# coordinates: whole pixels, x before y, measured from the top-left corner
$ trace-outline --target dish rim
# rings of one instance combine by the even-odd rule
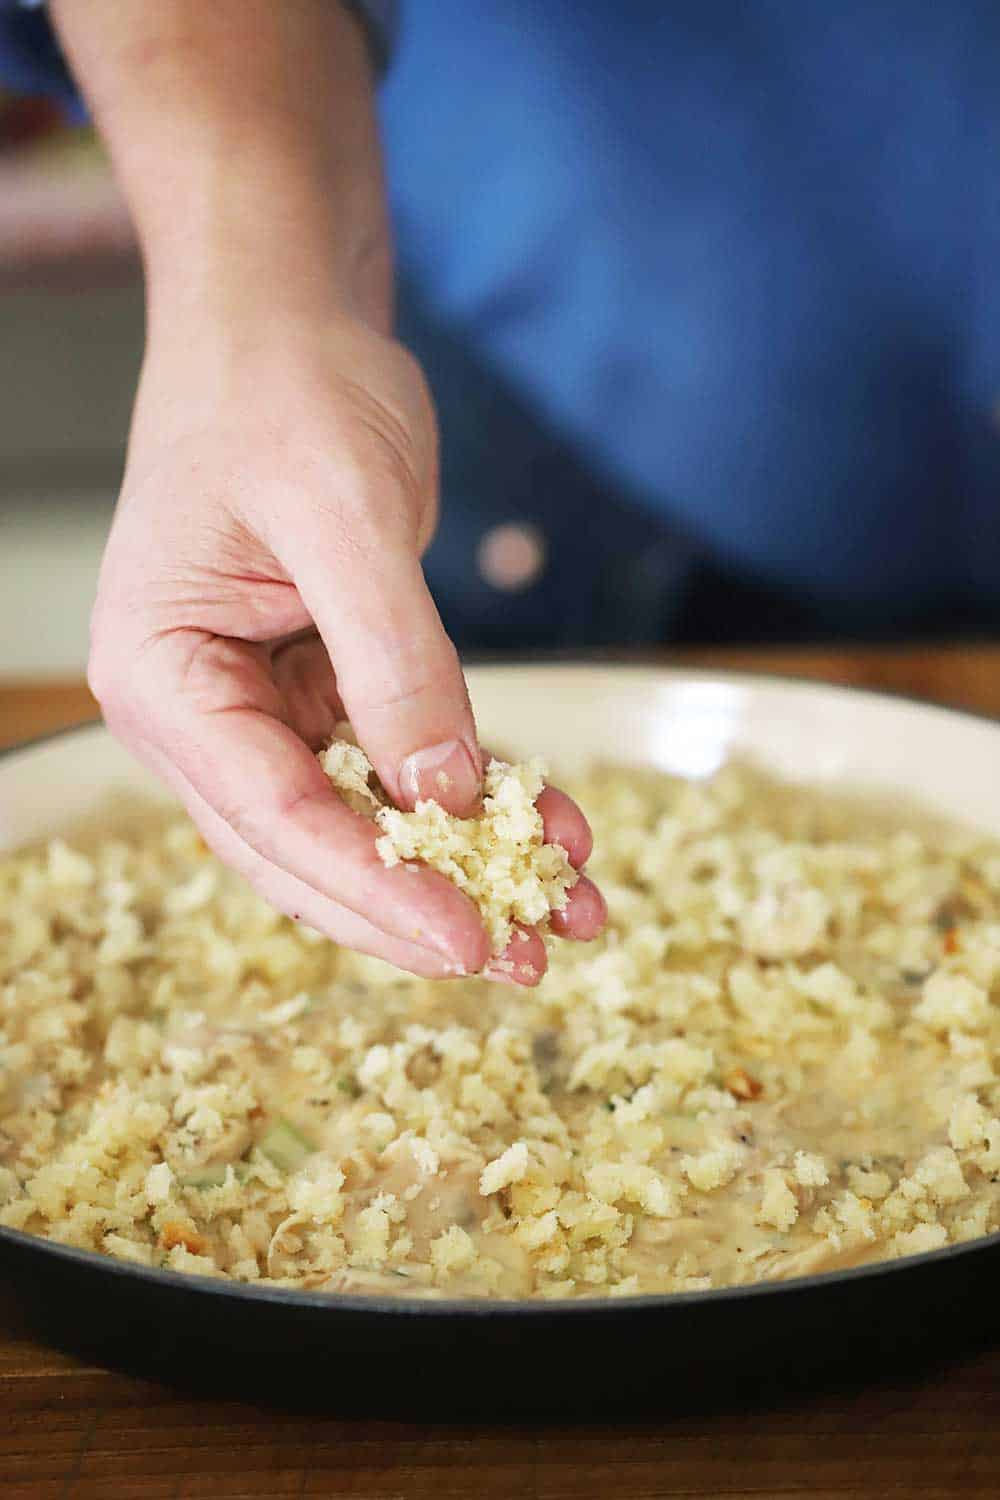
[[[827,1287],[838,1287],[993,1251],[1000,1245],[1000,1229],[982,1237],[922,1253],[829,1272],[686,1292],[548,1299],[445,1298],[329,1292],[257,1284],[146,1266],[0,1225],[0,1245],[9,1244],[29,1254],[41,1254],[87,1271],[123,1277],[133,1282],[284,1307],[302,1307],[329,1314],[389,1314],[414,1318],[460,1316],[477,1320],[516,1317],[560,1319],[585,1314],[616,1318],[626,1311],[638,1313],[694,1307],[709,1302],[715,1307],[794,1292],[805,1294]],[[815,689],[838,696],[862,697],[886,704],[908,704],[930,714],[987,724],[1000,734],[1000,718],[987,712],[931,702],[911,693],[831,682],[795,674],[680,665],[563,657],[557,660],[463,661],[463,668],[480,673],[586,670],[752,685],[773,683]],[[5,760],[96,729],[111,735],[102,718],[97,717],[0,748],[0,777]]]
[[[561,655],[554,657],[520,657],[513,660],[462,658],[462,672],[487,673],[524,673],[576,671],[657,676],[709,683],[718,682],[747,685],[774,684],[818,690],[832,695],[909,705],[936,716],[966,720],[1000,729],[1000,715],[986,710],[937,702],[905,690],[831,681],[798,673],[695,665],[669,662],[616,660],[612,657]],[[13,742],[0,748],[0,763],[11,756],[44,746],[60,739],[98,729],[111,733],[99,712],[89,719]]]

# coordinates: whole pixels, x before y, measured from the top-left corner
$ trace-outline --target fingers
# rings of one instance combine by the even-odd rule
[[[229,829],[267,863],[395,939],[433,951],[455,972],[477,972],[488,958],[488,940],[475,906],[444,877],[433,870],[383,866],[375,847],[377,828],[349,810],[333,791],[315,757],[281,717],[283,709],[266,654],[258,648],[183,629],[160,637],[141,659],[128,658],[136,668],[129,683],[102,683],[100,696],[112,725],[133,743],[142,742],[162,753]],[[320,913],[319,929],[336,936],[332,923]]]
[[[546,786],[536,801],[536,806],[542,816],[545,841],[562,846],[574,869],[582,869],[593,849],[593,836],[586,818],[573,800],[556,787]],[[604,898],[592,880],[581,874],[576,883],[567,893],[567,905],[562,912],[552,911],[549,927],[556,935],[581,941],[590,941],[597,937],[606,925],[608,913]]]
[[[608,913],[606,903],[598,887],[586,875],[581,875],[574,886],[567,892],[567,904],[563,912],[553,912],[550,918],[550,927],[557,935],[583,941],[591,941],[599,935],[606,925]]]
[[[325,742],[345,715],[325,647],[315,635],[283,645],[272,659],[275,680],[283,696],[291,723],[306,742],[316,749]],[[546,841],[560,845],[575,868],[580,869],[591,855],[593,840],[589,825],[576,803],[557,787],[547,786],[537,799]],[[607,908],[599,890],[589,878],[582,876],[569,893],[566,911],[552,913],[550,929],[560,937],[591,942],[606,926]],[[489,976],[504,982],[536,984],[546,969],[544,945],[538,938],[529,951],[516,940],[505,955],[486,969]],[[532,972],[528,979],[518,965],[528,965]]]
[[[499,982],[526,987],[534,987],[539,983],[547,968],[547,956],[543,940],[536,930],[516,925],[512,939],[502,954],[491,959],[483,971],[483,977]]]
[[[535,987],[547,971],[547,956],[543,940],[537,930],[518,926],[504,953],[489,960],[482,976],[496,982],[526,987]],[[559,936],[590,942],[599,935],[607,922],[607,906],[597,886],[587,877],[582,875],[568,893],[567,905],[563,912],[552,912],[550,919],[551,930]]]
[[[578,869],[584,865],[592,852],[593,839],[589,824],[578,806],[563,792],[554,786],[546,786],[537,799],[535,805],[542,817],[545,842],[562,846],[572,866]]]
[[[388,935],[361,915],[324,896],[261,857],[224,822],[166,758],[158,754],[153,768],[174,788],[208,845],[224,862],[239,873],[272,907],[328,936],[342,946],[376,957],[404,970],[429,979],[441,979],[453,976],[455,969],[439,952]]]
[[[284,703],[287,720],[306,744],[314,751],[321,749],[331,738],[337,725],[347,717],[337,689],[335,676],[324,644],[314,632],[280,646],[272,654],[271,662],[274,681]]]
[[[331,530],[326,538],[287,537],[283,559],[318,627],[334,667],[340,695],[358,737],[394,802],[409,810],[419,798],[433,798],[450,812],[466,816],[478,801],[483,767],[462,668],[432,601],[414,546],[385,541],[363,526],[353,538]]]
[[[375,851],[376,830],[337,799],[308,747],[322,744],[345,713],[324,645],[314,637],[288,642],[270,662],[264,649],[191,631],[178,631],[160,639],[143,665],[144,694],[132,699],[133,739],[137,720],[144,743],[167,757],[160,774],[175,772],[177,788],[213,848],[242,871],[272,904],[303,919],[336,940],[428,976],[478,972],[489,957],[485,933],[475,907],[439,873],[402,866],[386,870]],[[576,866],[586,860],[592,841],[585,818],[570,798],[556,788],[545,788],[538,801],[548,840],[560,844]],[[562,936],[589,941],[606,922],[605,903],[591,881],[581,877],[564,912],[552,914],[551,929]],[[544,945],[537,933],[522,933],[487,970],[493,977],[528,986],[537,984],[547,968]],[[114,718],[114,692],[102,694],[109,717]]]
[[[290,722],[303,739],[315,749],[324,744],[345,716],[326,649],[315,634],[284,644],[272,657],[275,680],[284,700]],[[542,817],[545,841],[562,846],[574,868],[581,869],[592,852],[593,837],[585,816],[574,801],[558,787],[546,786],[535,803]],[[592,881],[582,877],[570,893],[566,912],[552,914],[551,929],[560,936],[588,941],[597,936],[607,922],[607,909],[602,896]],[[523,961],[524,955],[519,952],[515,955]]]

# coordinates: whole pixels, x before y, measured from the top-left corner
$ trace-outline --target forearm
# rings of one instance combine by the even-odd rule
[[[262,318],[315,317],[342,309],[384,329],[390,318],[391,263],[369,57],[361,27],[335,0],[188,0],[52,0],[52,12],[65,50],[111,153],[134,219],[146,269],[151,332],[162,322],[220,321],[233,325]]]

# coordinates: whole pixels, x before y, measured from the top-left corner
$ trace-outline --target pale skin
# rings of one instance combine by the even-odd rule
[[[90,681],[112,729],[177,792],[210,845],[274,905],[338,941],[430,978],[491,970],[487,938],[475,907],[438,873],[384,868],[375,851],[375,831],[334,796],[313,753],[347,717],[398,806],[431,794],[458,815],[475,810],[484,762],[461,668],[427,589],[419,563],[437,514],[437,436],[433,407],[418,366],[392,337],[392,260],[367,49],[359,23],[334,0],[52,0],[61,41],[111,153],[139,240],[147,290],[147,343],[119,506],[105,556],[92,626]],[[580,869],[590,853],[590,832],[578,807],[554,787],[539,798],[546,833]],[[606,907],[596,887],[582,874],[552,927],[563,936],[587,940],[603,927]],[[533,931],[512,944],[520,982],[536,983],[545,969],[545,946]]]

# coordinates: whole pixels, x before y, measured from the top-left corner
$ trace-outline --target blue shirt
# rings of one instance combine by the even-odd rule
[[[425,361],[439,401],[444,439],[444,522],[427,567],[448,624],[463,641],[494,644],[651,638],[670,634],[698,559],[796,599],[820,626],[889,630],[952,608],[985,625],[1000,624],[1000,9],[992,0],[681,0],[409,0],[381,103],[400,248],[403,332]],[[476,571],[482,533],[505,521],[529,521],[547,538],[549,562],[535,585],[516,595],[495,590]]]

